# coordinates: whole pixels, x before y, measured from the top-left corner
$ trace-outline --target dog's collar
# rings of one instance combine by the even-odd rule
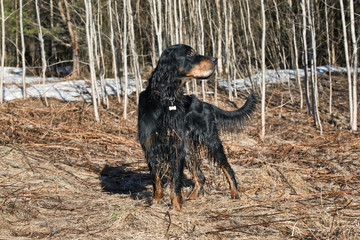
[[[176,98],[174,96],[168,97],[163,97],[161,96],[161,92],[157,90],[153,90],[154,93],[160,96],[162,100],[167,100],[171,102],[175,102]]]
[[[177,110],[176,104],[175,106],[174,103],[176,99],[174,96],[170,96],[172,97],[163,97],[162,100],[168,100],[170,103],[169,107],[169,111],[173,111]],[[154,92],[155,93],[161,97],[161,92],[157,90],[153,90]]]

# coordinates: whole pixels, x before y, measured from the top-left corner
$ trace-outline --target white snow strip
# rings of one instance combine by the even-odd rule
[[[44,95],[65,101],[91,101],[91,88],[89,80],[81,80],[61,81],[61,78],[46,78],[45,84],[42,84],[42,78],[36,77],[26,77],[25,80],[27,84],[33,84],[28,86],[27,91],[28,97],[44,97]],[[2,92],[4,101],[10,101],[14,99],[23,98],[22,85],[22,68],[6,67],[4,72],[4,86]],[[268,84],[284,82],[288,81],[288,79],[295,79],[295,70],[276,70],[266,69],[266,79]],[[239,90],[245,89],[251,86],[250,76],[245,78],[236,79],[231,81],[232,86]],[[319,74],[328,73],[330,68],[332,72],[346,72],[346,68],[333,66],[321,66],[316,68]],[[106,91],[108,95],[116,94],[116,84],[115,79],[108,78],[105,79]],[[129,81],[129,86],[128,93],[130,94],[136,91],[135,81],[132,77]],[[251,77],[255,84],[259,84],[261,81],[261,72]],[[219,85],[227,88],[228,84],[227,80],[220,80]],[[304,70],[300,68],[299,73],[300,77],[304,77]],[[100,90],[100,82],[98,79],[98,86]],[[357,71],[360,72],[360,67]]]

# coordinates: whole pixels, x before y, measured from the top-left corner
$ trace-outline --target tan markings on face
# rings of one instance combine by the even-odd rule
[[[188,77],[209,77],[214,70],[215,66],[215,64],[208,59],[204,59],[198,64],[193,67],[186,75]]]

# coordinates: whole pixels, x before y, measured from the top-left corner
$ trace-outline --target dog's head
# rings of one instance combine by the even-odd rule
[[[194,49],[189,46],[185,45],[174,45],[173,53],[175,57],[178,68],[178,76],[181,77],[205,78],[209,77],[214,71],[216,66],[217,59],[213,57],[204,56],[197,53]]]
[[[207,78],[215,71],[217,59],[213,57],[204,56],[197,53],[194,49],[189,46],[181,44],[177,44],[169,47],[163,52],[160,58],[157,66],[155,70],[154,70],[150,79],[150,84],[154,84],[154,87],[160,83],[162,85],[175,84],[175,85],[183,83],[182,79],[189,78]]]

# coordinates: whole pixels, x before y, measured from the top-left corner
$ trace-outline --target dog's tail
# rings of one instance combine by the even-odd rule
[[[240,108],[236,110],[232,111],[226,111],[219,108],[213,105],[211,105],[213,113],[214,114],[217,121],[218,125],[221,129],[238,128],[242,128],[245,122],[250,119],[251,115],[253,114],[257,107],[258,99],[257,95],[253,93],[251,93],[248,97],[245,104]]]

